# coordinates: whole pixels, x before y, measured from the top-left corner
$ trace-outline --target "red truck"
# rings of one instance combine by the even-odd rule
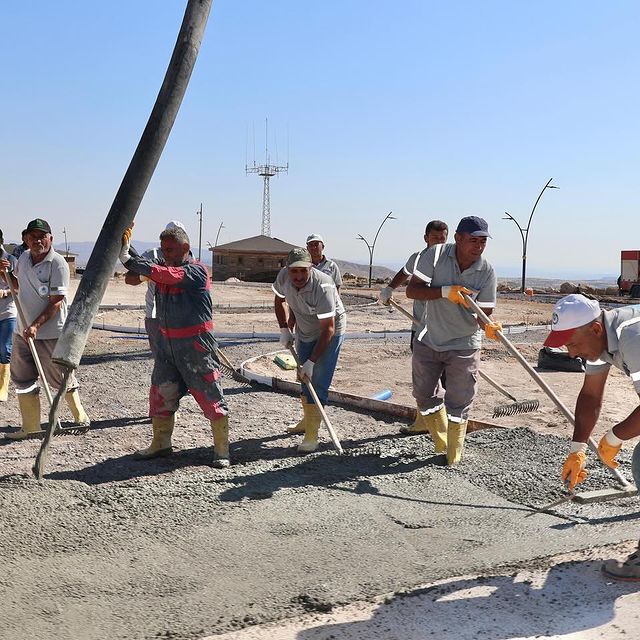
[[[634,298],[640,298],[640,250],[623,250],[621,253],[621,274],[618,280],[618,286],[621,295],[628,294]]]

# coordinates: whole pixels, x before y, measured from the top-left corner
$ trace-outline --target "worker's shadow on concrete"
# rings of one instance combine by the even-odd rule
[[[559,637],[599,627],[612,621],[615,616],[615,605],[618,598],[637,592],[638,584],[606,581],[600,573],[601,561],[563,562],[550,568],[546,575],[535,576],[535,582],[519,576],[495,576],[448,581],[389,598],[374,611],[370,618],[358,621],[323,625],[300,631],[296,635],[297,640],[325,640],[332,638],[391,640],[424,640],[427,636],[444,640],[505,640],[524,637]],[[635,637],[631,630],[629,637]]]
[[[113,353],[83,355],[81,361],[80,365],[89,365],[100,364],[108,362],[117,361],[148,360],[152,360],[152,356],[151,352],[148,348],[147,350],[137,351],[129,351]]]
[[[358,479],[364,475],[369,476],[399,475],[423,468],[430,461],[422,459],[418,459],[407,462],[399,462],[399,458],[393,457],[368,456],[346,457],[330,453],[326,455],[318,455],[306,457],[297,465],[279,469],[272,469],[262,472],[250,472],[245,475],[238,475],[228,480],[238,485],[222,492],[219,497],[222,501],[234,502],[246,499],[267,498],[273,496],[278,490],[312,487],[326,487]]]
[[[129,480],[134,478],[149,477],[171,473],[180,469],[192,467],[212,467],[213,445],[183,449],[175,448],[170,456],[143,461],[135,460],[131,454],[109,459],[81,469],[53,472],[45,475],[46,479],[61,480],[73,480],[92,485]],[[294,446],[260,448],[266,441],[282,439],[282,434],[258,439],[248,439],[230,445],[231,461],[246,462],[252,457],[246,453],[246,447],[254,447],[254,460],[277,459],[284,459],[298,456]],[[126,419],[100,421],[96,428],[108,428],[114,426],[126,426]],[[148,424],[150,418],[139,419]],[[237,467],[230,468],[242,468],[239,463]]]
[[[143,461],[135,460],[131,453],[117,458],[111,458],[90,466],[81,469],[60,471],[45,474],[45,479],[58,480],[72,480],[92,485],[123,481],[144,477],[151,477],[166,474],[170,474],[182,468],[202,466],[211,467],[213,448],[209,446],[174,451],[172,455]]]

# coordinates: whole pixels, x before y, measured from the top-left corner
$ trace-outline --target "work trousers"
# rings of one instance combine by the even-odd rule
[[[180,399],[188,392],[193,396],[205,415],[210,420],[217,420],[228,414],[228,410],[220,381],[221,375],[216,351],[218,346],[212,333],[204,333],[193,337],[183,338],[168,338],[160,333],[158,340],[158,351],[155,357],[151,381],[149,417],[166,417],[178,411]]]
[[[478,387],[478,374],[480,359],[480,351],[476,349],[438,352],[425,345],[419,340],[415,340],[412,359],[413,396],[421,413],[428,414],[437,411],[444,404],[450,419],[457,422],[466,421]],[[446,375],[446,389],[439,383],[443,371]]]
[[[21,335],[13,333],[12,354],[10,368],[11,379],[15,385],[17,394],[37,393],[39,389],[38,380],[39,376],[38,371],[27,341]],[[61,388],[65,371],[62,367],[52,361],[51,356],[56,345],[58,339],[34,339],[35,348],[42,366],[46,380],[50,387],[57,389]],[[74,373],[71,373],[67,391],[72,391],[78,387],[78,383]]]
[[[158,352],[158,345],[160,333],[160,327],[158,318],[153,318],[145,317],[145,328],[148,338],[148,340],[153,357],[155,358]]]
[[[0,364],[9,364],[10,362],[12,350],[12,340],[14,331],[16,324],[16,317],[6,318],[7,319],[0,320]]]
[[[335,370],[341,346],[344,340],[344,334],[340,335],[334,335],[324,351],[315,363],[311,382],[322,405],[326,405],[328,401],[328,392]],[[315,347],[317,341],[307,342],[297,341],[297,350],[301,365],[309,358]],[[302,392],[306,397],[308,403],[313,403],[313,399],[307,385],[302,384]]]

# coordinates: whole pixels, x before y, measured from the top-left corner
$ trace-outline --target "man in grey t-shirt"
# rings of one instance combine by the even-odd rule
[[[10,267],[8,260],[0,260],[0,270],[8,274],[18,292],[18,303],[25,320],[25,325],[19,315],[16,331],[13,336],[11,367],[11,378],[16,388],[22,420],[22,425],[19,431],[7,434],[6,438],[16,440],[27,438],[32,433],[40,430],[40,417],[39,374],[27,341],[32,340],[48,383],[55,388],[60,388],[64,375],[63,369],[52,361],[51,357],[67,316],[67,298],[70,276],[68,266],[64,258],[53,249],[53,238],[49,224],[45,220],[36,219],[29,222],[26,229],[26,238],[29,249],[21,255],[13,272],[7,272]],[[69,380],[65,399],[71,411],[76,425],[89,425],[89,420],[80,402],[77,380],[72,372]]]
[[[569,453],[562,469],[562,480],[569,483],[570,491],[587,477],[586,464],[587,442],[599,418],[607,378],[612,365],[623,372],[630,378],[636,393],[640,396],[640,305],[634,305],[611,310],[601,310],[599,303],[579,294],[571,294],[559,300],[555,305],[552,317],[552,329],[544,344],[549,347],[566,347],[571,357],[583,357],[587,362],[583,384],[578,396],[575,409],[575,424]],[[598,454],[603,463],[615,469],[619,464],[615,459],[624,441],[640,436],[640,404],[627,417],[612,428],[603,436],[598,445]],[[623,562],[612,560],[605,562],[602,569],[606,576],[616,579],[640,582],[640,543],[639,548]],[[636,446],[633,454],[632,471],[636,485],[640,487],[640,446]]]
[[[318,234],[312,234],[307,237],[306,242],[307,249],[311,256],[314,268],[331,277],[335,283],[336,289],[339,294],[339,290],[342,285],[342,277],[338,266],[335,262],[324,255],[324,249],[325,247],[323,238]]]
[[[327,275],[313,268],[311,255],[305,248],[295,248],[289,252],[286,266],[279,273],[272,287],[275,294],[275,313],[281,332],[280,343],[287,348],[294,342],[294,336],[289,325],[287,309],[295,315],[295,335],[297,350],[301,365],[299,372],[303,384],[301,400],[305,417],[295,426],[290,429],[290,433],[304,432],[304,438],[297,450],[302,453],[314,452],[318,445],[318,433],[321,417],[319,409],[315,404],[305,382],[311,380],[322,405],[327,404],[329,387],[333,377],[346,327],[346,314],[333,280]]]
[[[380,302],[385,305],[389,305],[389,301],[392,297],[395,289],[408,283],[421,256],[427,249],[434,245],[446,243],[448,235],[448,225],[444,222],[440,220],[432,220],[426,225],[424,236],[424,240],[427,246],[423,250],[414,252],[407,260],[404,267],[396,273],[391,282],[380,291],[379,298]],[[413,316],[421,321],[426,311],[426,301],[415,299],[413,305]],[[415,327],[411,326],[411,331],[410,347],[412,351],[415,335]]]
[[[428,301],[426,315],[417,333],[412,360],[413,393],[418,406],[418,417],[411,433],[430,432],[438,454],[446,452],[448,464],[455,464],[461,461],[469,412],[477,390],[477,378],[482,340],[477,318],[469,309],[463,294],[473,297],[488,316],[496,305],[496,275],[491,265],[482,257],[489,235],[487,221],[475,216],[467,216],[460,221],[456,229],[454,244],[435,245],[422,254],[415,268],[406,293],[409,298]],[[496,330],[500,328],[499,323],[489,323],[484,327],[487,337],[497,339]],[[447,386],[443,395],[438,381],[443,370],[446,374]]]

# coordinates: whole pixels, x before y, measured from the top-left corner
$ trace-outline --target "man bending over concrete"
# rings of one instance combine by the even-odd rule
[[[640,395],[640,304],[602,312],[598,302],[579,294],[571,294],[557,301],[552,316],[552,330],[543,345],[551,347],[566,346],[571,357],[581,357],[587,360],[583,385],[578,395],[575,410],[575,426],[569,453],[562,469],[562,481],[568,481],[571,490],[587,477],[586,464],[587,442],[598,420],[604,395],[604,389],[612,364],[631,378],[635,392]],[[613,427],[599,442],[598,454],[603,463],[612,468],[619,466],[615,458],[624,442],[640,435],[640,404],[622,421]],[[623,562],[612,560],[603,563],[603,572],[611,578],[630,581],[640,581],[640,543],[639,548]],[[640,487],[640,448],[636,446],[633,453],[632,472],[636,485]]]
[[[289,252],[286,265],[279,273],[272,287],[275,294],[275,313],[281,332],[280,343],[287,348],[293,344],[294,336],[288,324],[286,302],[289,309],[295,316],[295,335],[297,351],[301,363],[302,389],[301,401],[305,417],[296,425],[289,429],[290,433],[304,433],[304,439],[297,449],[301,453],[314,452],[318,445],[318,432],[321,421],[321,415],[305,382],[311,380],[322,406],[327,404],[328,392],[334,373],[346,328],[346,314],[332,278],[314,268],[310,253],[305,248],[295,248]]]

